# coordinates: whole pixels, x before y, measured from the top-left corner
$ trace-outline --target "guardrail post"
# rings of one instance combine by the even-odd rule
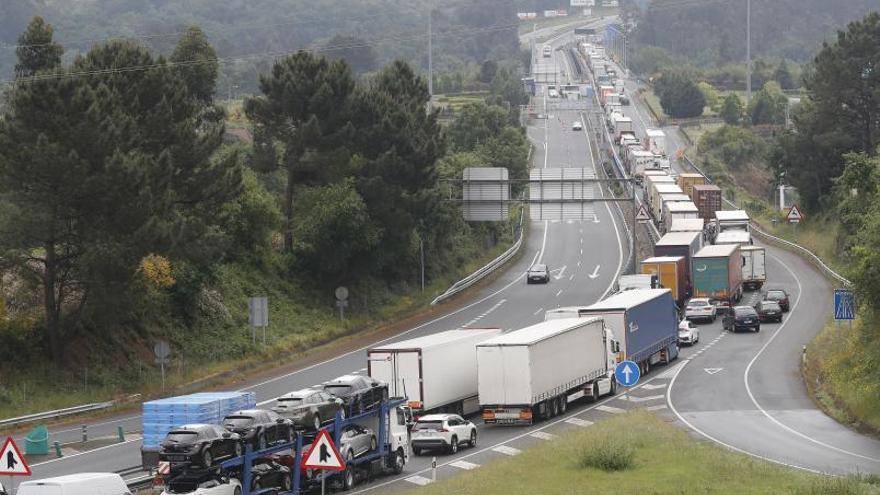
[[[54,444],[54,448],[56,455],[57,458],[61,458],[63,456],[60,444],[58,441],[54,441],[53,446]]]
[[[431,465],[432,469],[432,481],[436,483],[437,475],[437,459],[436,457],[432,457],[432,461]]]
[[[118,434],[118,439],[120,443],[121,443],[125,442],[125,438],[124,431],[122,426],[118,426],[117,432]]]
[[[83,425],[81,426],[82,434],[82,443],[86,443],[88,440],[88,434],[87,430],[88,426],[87,425]]]

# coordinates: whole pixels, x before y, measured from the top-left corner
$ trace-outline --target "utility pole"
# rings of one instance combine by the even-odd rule
[[[429,109],[433,108],[433,98],[434,94],[433,87],[433,43],[432,20],[433,9],[430,5],[428,15],[428,79],[429,103]]]
[[[747,55],[746,94],[746,105],[748,108],[752,94],[752,89],[751,78],[752,74],[751,49],[750,23],[751,17],[751,11],[750,6],[751,0],[746,0],[747,12],[747,21],[746,25],[747,29]]]

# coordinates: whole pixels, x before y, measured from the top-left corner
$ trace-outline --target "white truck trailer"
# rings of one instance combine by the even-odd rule
[[[547,321],[493,338],[477,345],[478,378],[480,402],[485,424],[530,424],[534,421],[553,417],[566,411],[568,403],[586,396],[594,400],[605,394],[614,394],[616,390],[613,374],[619,347],[612,332],[606,329],[602,318],[564,318]]]
[[[715,218],[714,220],[716,235],[728,230],[735,230],[750,231],[750,220],[747,212],[743,210],[723,210],[715,212]]]
[[[667,156],[666,139],[665,132],[659,129],[646,129],[646,133],[645,146],[648,151],[661,156]]]
[[[436,412],[449,412],[467,415],[480,411],[478,396],[476,345],[502,333],[501,328],[475,328],[452,330],[369,349],[367,353],[367,367],[369,376],[388,383],[390,396],[406,398],[408,406],[418,415]]]
[[[766,251],[764,247],[754,246],[742,246],[740,249],[744,262],[742,270],[743,274],[743,285],[744,289],[754,291],[760,290],[766,281],[767,277],[766,270]]]

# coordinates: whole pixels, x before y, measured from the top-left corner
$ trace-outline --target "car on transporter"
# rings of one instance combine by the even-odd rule
[[[232,477],[222,476],[215,472],[204,471],[200,472],[189,472],[173,477],[167,482],[161,495],[240,495],[243,493],[242,486],[239,480]]]
[[[477,441],[477,429],[475,424],[456,414],[431,414],[419,418],[413,426],[411,433],[411,444],[413,453],[418,456],[425,450],[439,450],[454,454],[458,452],[459,446],[464,445],[475,448]]]
[[[575,131],[579,131],[583,130],[583,125],[581,121],[575,121],[572,126],[572,130]]]

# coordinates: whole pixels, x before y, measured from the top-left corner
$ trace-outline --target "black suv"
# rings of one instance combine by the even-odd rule
[[[162,442],[159,457],[160,461],[167,461],[171,463],[191,462],[208,468],[213,466],[215,460],[242,456],[243,451],[239,435],[228,431],[219,426],[207,424],[192,424],[178,427],[168,433]]]
[[[747,330],[753,329],[756,333],[760,331],[760,319],[758,314],[755,309],[749,306],[735,306],[732,311],[727,312],[722,320],[723,328],[730,331],[735,332],[742,329]]]
[[[383,400],[388,398],[388,387],[385,383],[366,376],[354,375],[345,375],[324,383],[323,388],[324,392],[328,393],[342,400],[345,411],[347,417],[376,408]]]
[[[293,441],[293,426],[291,421],[281,417],[273,411],[255,409],[238,411],[225,417],[222,424],[227,430],[238,434],[243,441],[250,444],[254,450],[264,450],[271,444],[283,441],[288,442]]]

